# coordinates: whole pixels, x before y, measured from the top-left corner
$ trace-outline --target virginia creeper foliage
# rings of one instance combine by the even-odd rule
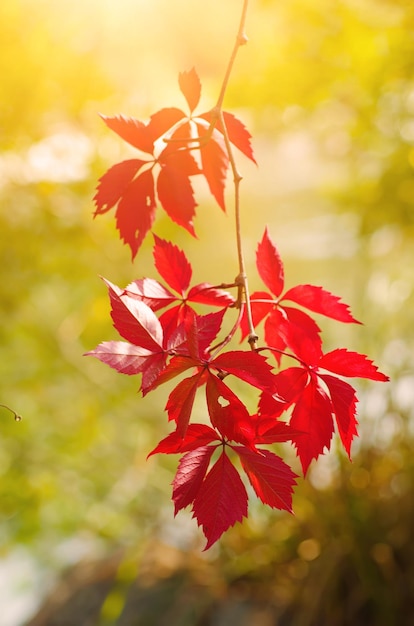
[[[95,215],[104,213],[116,206],[116,222],[121,238],[130,247],[133,259],[154,222],[157,201],[173,221],[187,230],[190,234],[195,235],[193,221],[196,205],[190,177],[200,174],[204,176],[212,194],[221,208],[225,211],[224,191],[229,159],[226,151],[222,125],[218,120],[212,128],[211,122],[215,112],[208,112],[195,116],[193,111],[198,105],[201,93],[201,85],[196,70],[179,74],[179,85],[189,108],[188,115],[176,107],[164,108],[152,115],[148,123],[121,116],[110,117],[102,116],[106,125],[140,152],[140,158],[126,160],[110,168],[100,180],[95,198],[96,208]],[[223,112],[228,139],[250,159],[255,162],[250,140],[251,136],[242,123],[230,113]]]
[[[107,281],[113,324],[123,341],[105,341],[88,353],[122,374],[141,375],[141,390],[144,395],[172,380],[177,381],[166,401],[165,410],[172,429],[149,454],[181,454],[172,492],[175,514],[189,505],[207,540],[205,550],[215,543],[228,528],[248,515],[247,480],[260,500],[271,507],[292,512],[292,494],[298,477],[272,446],[289,441],[295,448],[305,476],[311,462],[329,449],[335,429],[349,457],[357,429],[355,388],[343,378],[361,377],[377,381],[388,381],[367,356],[341,348],[324,353],[320,328],[313,314],[348,323],[359,323],[341,299],[319,286],[304,284],[285,288],[284,265],[267,227],[256,250],[256,266],[265,289],[249,295],[240,280],[213,286],[208,282],[192,285],[192,265],[183,250],[153,233],[153,259],[159,278],[143,277],[122,288]],[[202,87],[195,69],[179,74],[179,87],[187,103],[188,113],[176,108],[162,108],[146,122],[120,116],[102,118],[108,127],[137,150],[137,157],[112,166],[100,179],[95,199],[97,216],[115,207],[116,224],[122,241],[129,246],[134,259],[146,235],[153,229],[157,204],[161,206],[173,221],[195,236],[193,220],[197,204],[191,181],[194,176],[203,175],[219,207],[225,211],[224,192],[229,166],[234,167],[232,145],[255,163],[249,132],[235,116],[217,109],[195,115]],[[205,396],[205,414],[201,424],[192,419],[194,402],[199,393]],[[243,386],[258,399],[255,412],[250,411],[243,400]],[[228,347],[236,333],[243,342],[249,336],[248,347]],[[263,322],[263,343],[256,343],[253,327]],[[225,319],[230,331],[222,331]]]

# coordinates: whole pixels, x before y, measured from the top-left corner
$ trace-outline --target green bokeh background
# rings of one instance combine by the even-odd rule
[[[139,380],[122,376],[82,354],[103,340],[115,338],[101,275],[120,285],[142,276],[155,277],[149,237],[134,262],[117,237],[112,214],[93,220],[93,196],[97,180],[108,167],[132,152],[102,124],[97,113],[131,115],[144,120],[162,106],[185,106],[177,85],[178,72],[195,66],[203,84],[202,110],[214,105],[236,33],[241,3],[237,0],[119,0],[2,0],[0,7],[0,205],[1,318],[0,399],[24,417],[18,424],[7,410],[0,408],[0,553],[5,563],[29,561],[37,574],[31,579],[18,567],[10,603],[26,617],[58,578],[63,568],[83,557],[106,558],[122,548],[120,578],[130,565],[154,582],[184,567],[190,576],[202,578],[200,600],[191,617],[171,617],[173,624],[194,624],[209,602],[237,601],[258,609],[248,624],[411,624],[414,614],[413,482],[414,396],[413,350],[414,102],[414,4],[400,0],[329,0],[251,1],[247,23],[248,45],[240,49],[224,106],[243,120],[253,133],[258,169],[241,157],[243,229],[251,288],[259,287],[254,268],[255,249],[266,223],[285,260],[287,284],[317,283],[343,297],[364,327],[352,327],[322,320],[327,348],[344,347],[367,353],[392,379],[388,385],[358,383],[360,432],[352,464],[336,449],[313,465],[307,482],[300,481],[294,501],[295,517],[264,509],[253,501],[249,520],[229,531],[207,555],[201,555],[204,540],[188,512],[174,520],[170,492],[176,459],[145,457],[167,430],[162,390],[143,399],[138,395]],[[231,281],[237,272],[230,190],[227,217],[215,206],[200,182],[196,241],[159,213],[154,231],[182,246],[194,266],[194,281]],[[117,624],[125,604],[125,593],[115,585],[95,624]],[[286,448],[287,456],[297,468],[293,452]]]

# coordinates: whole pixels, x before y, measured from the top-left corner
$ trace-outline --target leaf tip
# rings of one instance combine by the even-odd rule
[[[201,83],[198,75],[194,67],[189,70],[181,72],[179,74],[178,80],[180,89],[184,96],[188,104],[191,114],[199,102],[201,94]]]

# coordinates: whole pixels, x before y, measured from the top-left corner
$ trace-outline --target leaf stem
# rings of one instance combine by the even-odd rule
[[[243,316],[244,310],[244,302],[239,309],[238,317],[232,328],[226,337],[220,342],[214,346],[209,349],[209,351],[211,358],[215,358],[216,355],[230,342],[240,325]]]
[[[255,350],[259,353],[267,350],[281,355],[284,356],[289,357],[295,360],[303,366],[309,369],[309,365],[304,361],[300,358],[294,354],[285,351],[271,346],[262,346],[264,347],[259,347]]]

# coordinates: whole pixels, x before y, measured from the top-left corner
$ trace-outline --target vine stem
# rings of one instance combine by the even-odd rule
[[[240,47],[246,44],[248,39],[245,33],[245,26],[248,4],[248,0],[243,0],[242,12],[236,39],[227,67],[217,102],[213,110],[214,117],[219,120],[223,134],[227,152],[233,175],[234,185],[234,198],[235,220],[236,238],[238,259],[239,273],[235,280],[238,287],[238,307],[240,308],[245,301],[247,318],[249,330],[248,341],[252,350],[257,348],[258,337],[255,331],[253,322],[247,276],[245,266],[245,262],[242,243],[240,208],[240,185],[242,177],[237,167],[232,147],[229,138],[222,109],[224,98],[226,92],[236,56]]]
[[[223,104],[225,93],[227,89],[234,62],[240,47],[241,46],[246,44],[248,40],[245,31],[245,27],[248,4],[248,0],[243,0],[243,4],[241,16],[235,44],[232,51],[223,81],[218,99],[216,105],[216,110],[221,110]]]

